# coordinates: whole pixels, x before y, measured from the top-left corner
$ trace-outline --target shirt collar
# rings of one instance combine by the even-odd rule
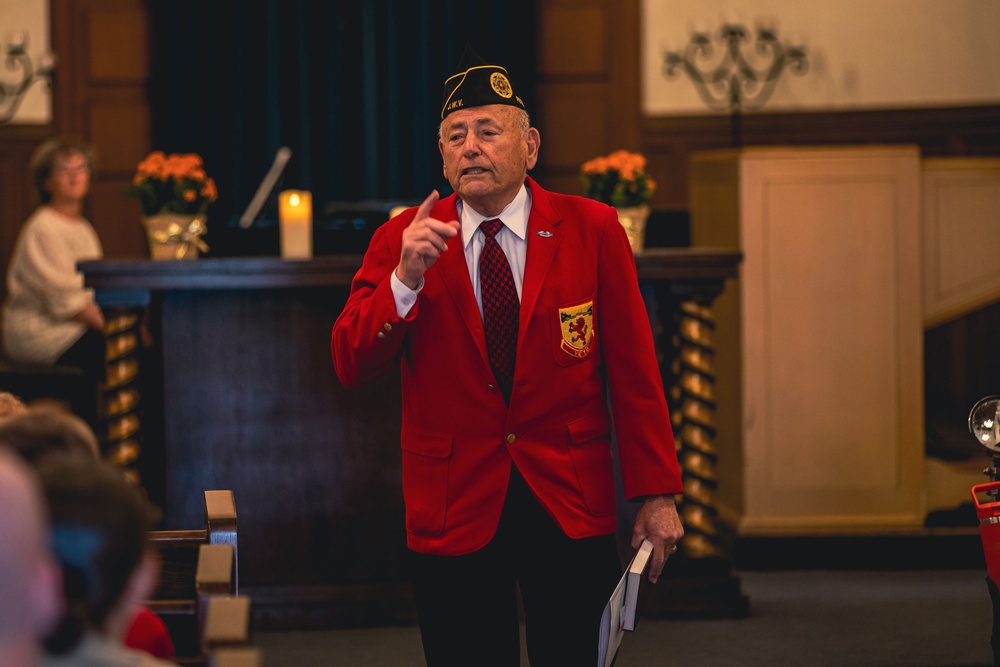
[[[506,227],[522,240],[526,238],[527,221],[530,208],[530,198],[526,187],[523,183],[514,199],[501,211],[500,215],[487,218],[466,204],[459,198],[456,203],[462,227],[462,233],[463,247],[468,247],[481,222],[487,219],[500,218]]]

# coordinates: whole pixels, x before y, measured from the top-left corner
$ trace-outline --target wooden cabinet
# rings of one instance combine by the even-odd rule
[[[928,327],[938,325],[1000,299],[1000,266],[992,249],[997,229],[997,212],[1000,208],[1000,158],[938,158],[925,160],[922,164],[922,205],[924,280],[924,324]]]
[[[920,212],[920,156],[915,146],[831,148],[768,148],[702,153],[692,158],[690,194],[693,244],[738,247],[745,253],[737,289],[731,289],[715,304],[720,334],[718,344],[720,502],[737,518],[741,533],[907,528],[922,525],[924,472]]]

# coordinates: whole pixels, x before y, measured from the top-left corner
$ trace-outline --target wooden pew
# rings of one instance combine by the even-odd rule
[[[148,539],[160,554],[161,568],[159,586],[145,605],[159,615],[169,630],[174,643],[178,661],[204,662],[202,634],[209,598],[213,596],[238,596],[238,555],[237,518],[233,493],[228,490],[205,490],[205,526],[197,529],[152,531]]]
[[[234,581],[235,563],[233,546],[228,544],[204,544],[199,547],[195,580],[197,613],[195,620],[198,636],[189,640],[198,647],[198,655],[178,655],[177,664],[189,666],[210,666],[220,662],[231,667],[259,667],[262,661],[260,650],[250,645],[250,601],[248,597],[234,594]]]
[[[239,646],[237,647],[228,647],[217,649],[209,654],[207,667],[263,667],[264,662],[262,652],[258,647],[250,646]]]
[[[210,596],[206,602],[206,610],[201,638],[202,648],[205,653],[210,653],[221,648],[243,646],[249,644],[250,599],[245,596]]]
[[[206,667],[220,663],[232,667],[259,667],[262,663],[262,657],[259,649],[250,645],[250,600],[247,596],[233,595],[234,550],[231,545],[225,544],[218,545],[204,544],[199,547],[195,586],[197,593],[195,625],[197,629],[197,636],[184,639],[180,643],[198,646],[197,655],[186,649],[174,659],[180,665]]]

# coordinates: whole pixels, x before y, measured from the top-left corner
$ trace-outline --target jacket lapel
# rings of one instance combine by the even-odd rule
[[[540,188],[532,179],[528,178],[526,182],[531,193],[532,201],[526,236],[527,245],[526,262],[523,278],[519,321],[518,349],[525,339],[526,329],[551,265],[562,239],[562,235],[558,227],[562,217],[552,204],[547,192]]]
[[[489,367],[483,323],[471,284],[460,232],[447,241],[448,251],[441,254],[434,266],[440,273],[440,277],[474,340],[485,364]],[[441,201],[431,212],[434,217],[441,220],[457,220],[456,197],[453,193],[451,196]]]

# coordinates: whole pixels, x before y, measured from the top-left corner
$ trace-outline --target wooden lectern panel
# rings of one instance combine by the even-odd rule
[[[923,453],[922,343],[919,204],[920,154],[912,147],[832,149],[751,149],[698,155],[692,163],[692,235],[695,243],[737,242],[745,255],[737,298],[727,305],[741,332],[718,354],[736,360],[737,372],[725,376],[720,369],[720,384],[742,377],[735,389],[743,409],[719,429],[743,442],[741,530],[795,532],[884,527],[909,527],[922,525]]]

